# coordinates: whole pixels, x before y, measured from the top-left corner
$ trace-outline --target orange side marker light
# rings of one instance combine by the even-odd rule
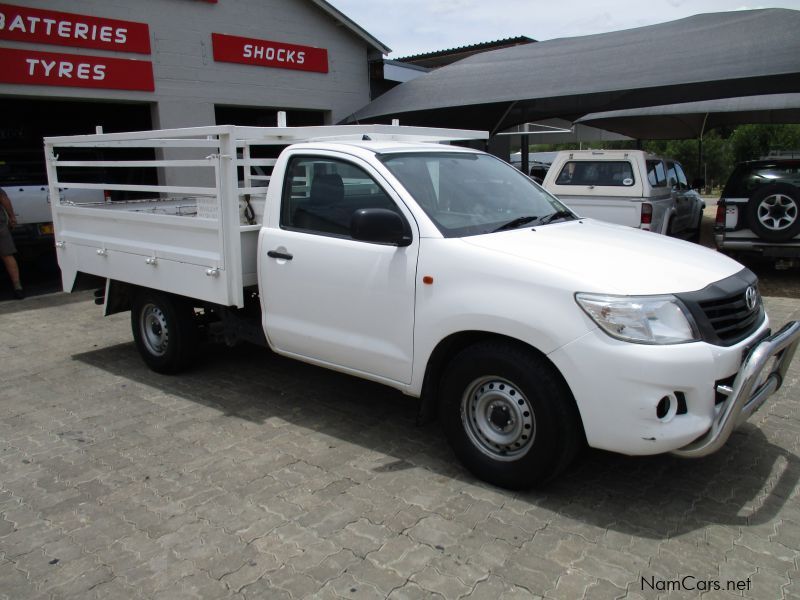
[[[429,285],[433,284],[433,277],[426,275],[427,276],[423,276],[422,280],[424,284]]]

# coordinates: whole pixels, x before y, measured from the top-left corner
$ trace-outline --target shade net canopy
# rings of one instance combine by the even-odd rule
[[[518,124],[556,117],[574,120],[588,113],[749,95],[800,92],[800,11],[774,8],[703,14],[661,24],[608,33],[538,42],[477,54],[397,86],[350,116],[346,122],[386,122],[399,117],[401,124],[486,129],[493,133]]]
[[[704,133],[716,127],[749,123],[765,124],[800,123],[800,93],[790,94],[776,94],[723,99],[595,113],[580,118],[575,122],[639,139],[681,139],[702,137]]]

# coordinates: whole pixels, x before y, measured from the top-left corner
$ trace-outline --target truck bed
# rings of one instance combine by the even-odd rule
[[[270,169],[275,159],[250,159],[251,144],[244,141],[246,129],[231,127],[212,127],[186,130],[53,138],[45,140],[50,191],[56,240],[56,244],[64,289],[71,290],[79,272],[122,281],[227,306],[243,306],[243,287],[256,284],[256,249],[260,224],[257,218],[250,223],[243,216],[240,207],[245,198],[258,208],[256,216],[262,215],[269,176],[254,176],[252,168]],[[84,179],[97,182],[98,172],[114,169],[158,169],[159,185],[76,182],[74,174],[67,183],[59,180],[59,170],[68,169],[93,175]],[[104,190],[152,196],[147,199],[82,202],[69,200],[53,192],[60,188],[80,190]],[[152,148],[161,156],[153,160],[106,160],[116,148]],[[81,148],[85,156],[87,146],[103,159],[68,160],[60,158],[74,148]],[[237,169],[244,174],[241,182],[237,176]]]
[[[197,198],[173,198],[91,205],[59,206],[57,223],[59,260],[65,289],[70,289],[78,271],[226,305],[237,305],[237,297],[225,284],[227,278],[223,276],[233,270],[240,270],[241,286],[256,285],[256,248],[260,224],[237,226],[240,239],[238,253],[226,255],[219,220],[197,217]]]

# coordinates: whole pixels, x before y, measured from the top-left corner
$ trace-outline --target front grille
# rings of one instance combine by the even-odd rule
[[[735,343],[746,337],[755,329],[760,322],[761,306],[761,298],[758,294],[757,301],[753,309],[748,309],[745,295],[746,290],[727,297],[698,303],[718,338],[726,345]]]
[[[696,323],[703,340],[711,344],[722,346],[730,346],[736,344],[753,334],[764,321],[765,315],[761,298],[757,291],[757,277],[750,271],[745,269],[734,275],[714,283],[701,290],[677,295],[692,315]],[[747,295],[750,288],[755,294],[755,302],[753,308],[748,308]]]

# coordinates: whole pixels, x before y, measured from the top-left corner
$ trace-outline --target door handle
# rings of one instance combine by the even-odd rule
[[[293,255],[287,253],[281,252],[275,250],[271,250],[266,253],[271,258],[287,260],[292,260]]]

